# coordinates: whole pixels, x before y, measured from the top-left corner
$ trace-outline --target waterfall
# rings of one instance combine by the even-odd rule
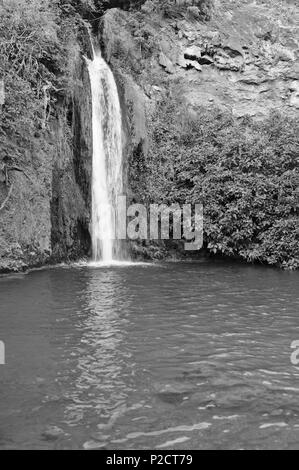
[[[117,197],[123,193],[122,158],[122,133],[121,112],[117,88],[112,72],[100,53],[95,51],[93,60],[87,60],[91,86],[92,98],[92,118],[93,152],[92,187],[92,219],[91,223],[92,249],[93,260],[108,263],[121,258],[121,245],[115,238],[115,216],[117,201]]]

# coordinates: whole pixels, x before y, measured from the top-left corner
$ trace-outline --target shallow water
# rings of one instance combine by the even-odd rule
[[[291,342],[299,339],[299,308],[298,289],[299,273],[290,273],[266,268],[216,262],[168,263],[156,265],[91,266],[79,265],[32,272],[27,275],[0,278],[0,338],[6,345],[6,366],[0,366],[0,449],[50,448],[99,449],[228,449],[299,448],[299,368],[291,364]]]

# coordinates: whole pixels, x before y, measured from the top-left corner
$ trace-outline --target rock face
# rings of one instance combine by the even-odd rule
[[[0,169],[0,272],[18,271],[48,263],[78,258],[87,254],[90,246],[89,225],[91,158],[92,152],[91,127],[91,109],[88,77],[84,61],[78,55],[74,81],[75,85],[72,98],[69,102],[57,103],[54,117],[49,121],[48,129],[35,134],[30,140],[31,144],[22,156],[22,168],[6,168],[4,163]]]
[[[114,9],[108,10],[102,19],[99,36],[105,57],[117,78],[122,104],[127,144],[130,195],[133,202],[139,202],[150,191],[143,171],[148,160],[150,166],[152,156],[148,149],[153,148],[156,141],[156,128],[153,124],[163,105],[167,103],[167,112],[171,123],[180,121],[181,116],[189,112],[193,119],[201,113],[202,107],[209,109],[216,107],[231,114],[237,119],[249,114],[254,120],[264,120],[271,112],[279,110],[283,114],[295,117],[298,112],[298,73],[299,69],[298,54],[298,2],[274,2],[258,0],[253,3],[249,0],[216,1],[210,20],[201,21],[184,13],[174,16],[164,16],[159,9],[147,8],[147,1],[140,12],[130,12]],[[133,252],[145,256],[156,257],[145,243],[141,243]],[[167,138],[167,130],[161,128],[158,139]]]
[[[210,21],[201,22],[185,14],[174,18],[166,18],[144,5],[143,9],[146,13],[123,12],[117,9],[109,10],[103,17],[103,41],[107,59],[114,69],[131,76],[144,97],[145,103],[150,99],[149,107],[154,106],[154,101],[158,98],[157,93],[153,87],[158,86],[170,95],[179,94],[188,106],[194,110],[200,106],[209,106],[213,104],[230,111],[237,117],[248,115],[260,120],[274,108],[293,115],[297,113],[298,105],[298,74],[299,70],[298,53],[298,2],[289,1],[284,4],[269,0],[252,2],[248,0],[222,1],[217,0]]]
[[[53,161],[52,174],[51,217],[51,261],[58,261],[66,259],[74,259],[87,255],[90,248],[90,238],[89,229],[91,198],[92,148],[92,130],[91,99],[88,72],[82,58],[77,61],[75,86],[73,92],[73,99],[68,112],[68,116],[60,117],[53,123],[53,134],[55,141],[55,156]]]

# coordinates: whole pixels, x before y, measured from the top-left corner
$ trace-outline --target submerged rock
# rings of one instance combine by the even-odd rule
[[[51,441],[59,439],[62,436],[66,436],[66,435],[62,429],[56,426],[50,426],[42,433],[42,437],[46,440]]]

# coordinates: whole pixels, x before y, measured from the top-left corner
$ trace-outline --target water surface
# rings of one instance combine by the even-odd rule
[[[290,362],[292,340],[299,340],[299,311],[298,288],[299,274],[235,264],[201,262],[197,263],[167,263],[158,265],[88,266],[59,267],[0,279],[0,339],[6,344],[6,366],[0,366],[0,448],[5,449],[92,449],[228,449],[299,448],[299,369]]]

